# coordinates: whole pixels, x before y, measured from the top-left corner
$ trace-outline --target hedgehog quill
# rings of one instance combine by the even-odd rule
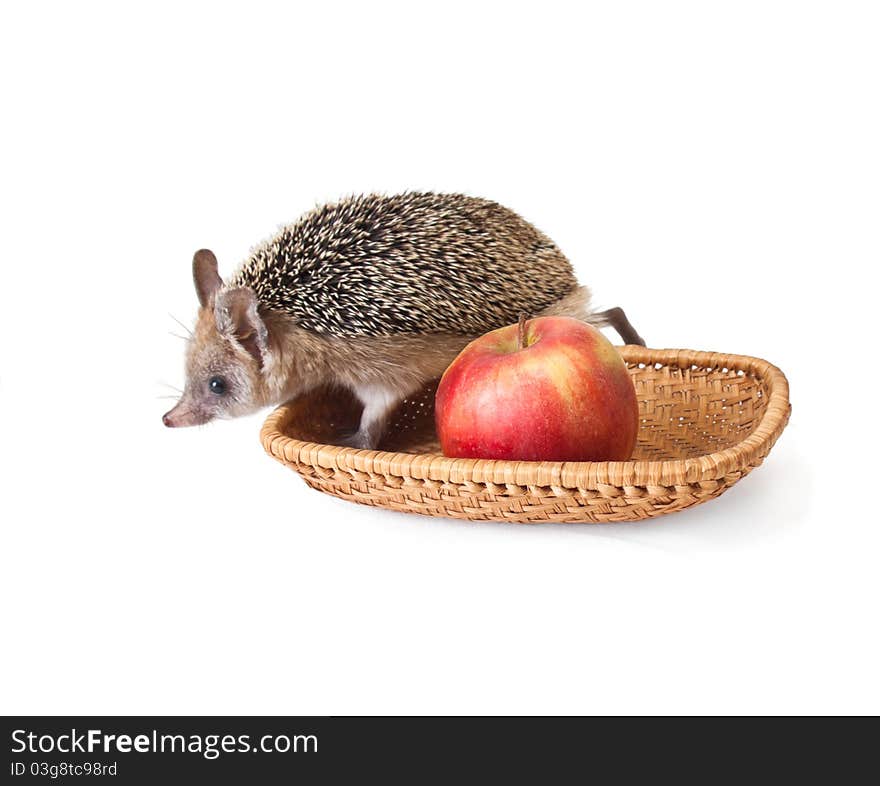
[[[200,307],[186,357],[186,385],[179,401],[162,419],[168,427],[190,426],[251,413],[261,408],[280,404],[323,384],[348,387],[363,405],[359,428],[343,441],[349,446],[372,449],[380,443],[388,417],[400,401],[440,375],[466,344],[488,331],[517,322],[520,314],[573,316],[597,326],[611,325],[627,344],[645,344],[619,307],[595,313],[590,307],[590,289],[579,284],[568,260],[548,237],[511,210],[489,200],[453,194],[409,193],[393,196],[361,195],[316,208],[257,247],[226,283],[220,278],[216,256],[206,248],[193,255],[193,277]]]

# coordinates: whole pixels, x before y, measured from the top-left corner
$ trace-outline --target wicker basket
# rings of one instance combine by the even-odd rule
[[[337,435],[356,426],[360,408],[347,392],[322,389],[281,406],[267,418],[261,432],[261,443],[270,455],[299,473],[310,487],[351,501],[406,512],[465,519],[516,522],[614,522],[638,520],[672,512],[715,498],[761,463],[787,424],[790,412],[787,380],[780,370],[762,359],[686,350],[655,350],[631,346],[619,348],[633,378],[640,407],[641,425],[633,460],[623,462],[522,462],[446,458],[440,454],[433,426],[433,385],[402,404],[379,452],[333,446]]]

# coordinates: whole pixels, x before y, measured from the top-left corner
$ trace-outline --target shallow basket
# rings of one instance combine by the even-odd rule
[[[778,368],[758,358],[684,350],[655,350],[630,345],[619,349],[633,378],[639,404],[641,424],[633,459],[625,462],[529,462],[445,458],[440,452],[433,424],[434,385],[402,403],[378,451],[339,447],[331,443],[357,425],[360,407],[346,391],[320,389],[278,408],[267,418],[261,432],[262,445],[270,455],[299,473],[310,487],[355,502],[406,512],[465,519],[516,522],[615,522],[639,520],[687,508],[718,496],[761,463],[787,424],[790,413],[787,379]]]

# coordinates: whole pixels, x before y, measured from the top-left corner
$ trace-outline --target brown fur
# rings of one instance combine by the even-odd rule
[[[196,327],[187,352],[187,383],[179,404],[162,418],[168,426],[196,425],[220,417],[235,417],[283,402],[323,384],[349,387],[364,406],[360,426],[348,444],[368,448],[377,445],[388,415],[400,400],[440,375],[463,347],[477,336],[516,321],[520,314],[573,316],[600,325],[611,324],[626,337],[639,338],[619,308],[593,315],[590,310],[588,288],[578,286],[570,263],[547,237],[513,212],[493,202],[464,196],[410,193],[392,197],[358,196],[316,209],[257,248],[226,285],[220,279],[215,255],[204,248],[193,256],[193,277],[200,305]]]
[[[207,304],[199,309],[196,326],[187,351],[187,385],[180,402],[165,418],[169,425],[196,425],[217,418],[235,417],[284,402],[320,385],[338,385],[353,390],[367,408],[373,407],[372,420],[350,439],[351,444],[363,446],[379,441],[388,412],[401,400],[430,380],[439,377],[459,352],[476,336],[439,334],[362,337],[322,336],[299,327],[290,316],[265,308],[260,314],[267,333],[265,353],[258,360],[235,333],[236,327],[222,309],[230,294],[241,290],[229,289],[210,294]],[[581,288],[541,313],[585,318],[590,294]],[[228,388],[225,396],[216,396],[208,385],[213,377],[222,377]]]

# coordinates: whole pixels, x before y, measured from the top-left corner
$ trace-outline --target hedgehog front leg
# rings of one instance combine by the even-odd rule
[[[358,430],[350,436],[340,441],[343,446],[372,450],[376,449],[385,431],[389,415],[406,395],[401,393],[397,390],[381,385],[363,385],[354,389],[355,396],[363,403],[363,409]]]

